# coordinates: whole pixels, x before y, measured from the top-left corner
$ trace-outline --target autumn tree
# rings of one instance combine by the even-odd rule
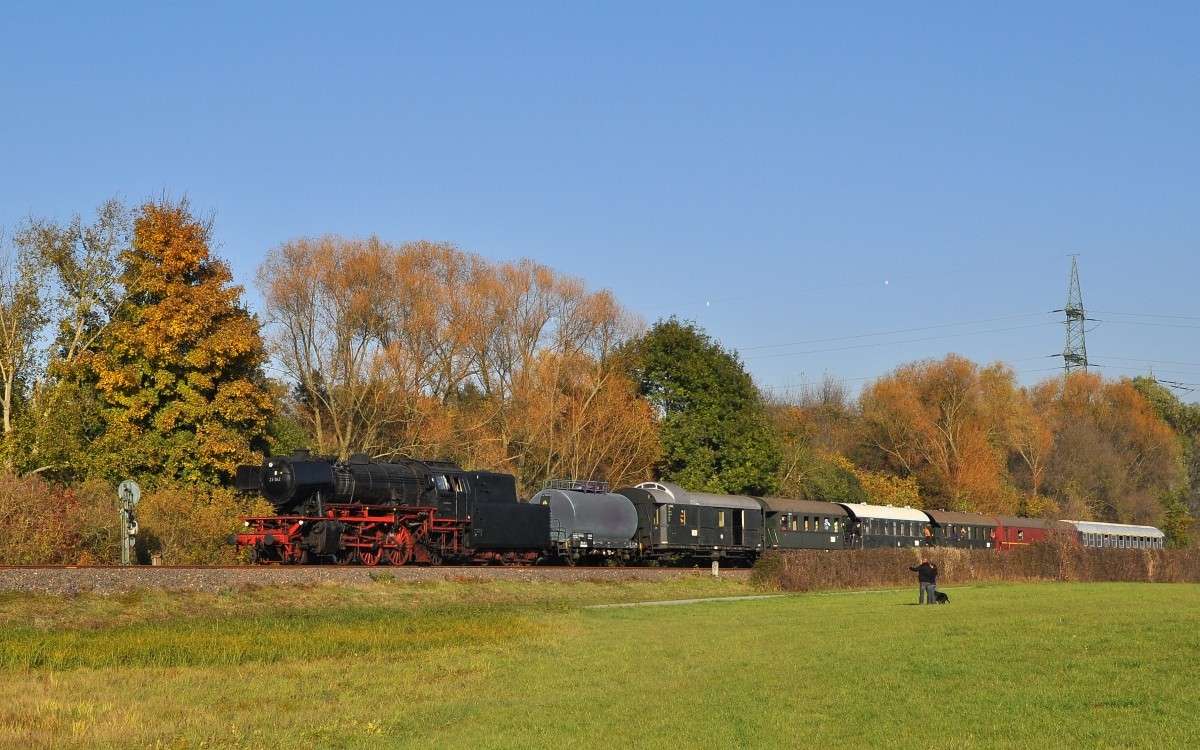
[[[1132,380],[1132,385],[1146,400],[1157,416],[1171,427],[1178,441],[1182,463],[1183,479],[1179,486],[1163,494],[1161,499],[1162,509],[1161,526],[1173,546],[1187,546],[1193,519],[1200,515],[1200,405],[1182,402],[1173,392],[1152,377],[1137,377]]]
[[[4,246],[4,253],[0,260],[0,425],[3,431],[6,464],[12,467],[11,439],[15,426],[16,405],[33,374],[37,359],[37,338],[46,321],[41,290],[44,267],[30,245],[20,239],[10,246],[0,235],[0,241]]]
[[[445,244],[422,242],[393,245],[374,238],[359,240],[326,237],[293,240],[272,251],[258,273],[271,323],[273,352],[296,387],[291,409],[302,419],[318,451],[344,456],[361,450],[383,459],[394,455],[439,456],[516,474],[528,490],[562,472],[611,481],[645,473],[656,452],[652,416],[609,356],[638,328],[607,291],[589,292],[581,282],[533,262],[493,263]]]
[[[760,395],[738,358],[714,341],[694,324],[672,319],[661,321],[629,347],[630,372],[642,395],[653,405],[659,416],[663,455],[658,467],[662,478],[678,482],[689,489],[733,493],[769,494],[775,490],[780,452]]]
[[[241,288],[233,284],[228,266],[210,253],[211,224],[194,217],[186,201],[145,203],[135,219],[132,246],[120,254],[120,282],[126,297],[85,358],[103,404],[105,427],[94,448],[107,458],[103,471],[112,478],[129,474],[158,481],[215,482],[230,479],[239,463],[249,460],[261,449],[272,404],[261,371],[265,356],[256,321],[241,304]]]
[[[1000,388],[1012,389],[1012,372],[1000,364],[982,369],[965,358],[952,354],[941,360],[908,364],[869,385],[860,399],[867,440],[893,471],[916,478],[927,495],[926,506],[987,512],[1014,512],[1015,498],[1005,490],[1004,456],[989,402]]]
[[[1182,481],[1181,448],[1169,425],[1156,414],[1152,406],[1130,381],[1107,382],[1097,374],[1073,373],[1056,381],[1057,388],[1047,410],[1055,426],[1053,453],[1047,465],[1045,485],[1048,493],[1059,498],[1066,515],[1085,514],[1093,519],[1123,522],[1155,522],[1161,511],[1161,497]]]
[[[1172,428],[1178,439],[1185,471],[1185,484],[1180,495],[1192,516],[1200,516],[1200,404],[1183,402],[1169,389],[1151,377],[1138,377],[1131,380],[1132,384],[1151,406],[1156,414]]]
[[[618,365],[578,353],[545,352],[527,367],[520,369],[514,382],[508,448],[512,465],[527,490],[539,489],[546,480],[562,478],[603,479],[618,487],[650,479],[659,453],[658,430],[649,404],[638,396],[636,387]]]
[[[103,430],[103,420],[93,378],[81,364],[95,346],[123,299],[118,256],[129,247],[132,229],[132,216],[122,203],[114,199],[101,204],[90,222],[77,215],[64,224],[46,219],[32,219],[18,232],[22,245],[45,269],[41,298],[44,319],[52,324],[48,350],[39,353],[43,377],[33,384],[29,394],[29,406],[21,416],[17,439],[18,466],[23,472],[43,473],[69,482],[87,475],[92,456],[89,445]]]

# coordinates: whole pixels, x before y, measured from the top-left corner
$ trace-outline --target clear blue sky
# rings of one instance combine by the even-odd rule
[[[1063,306],[1070,253],[1080,252],[1085,303],[1102,322],[1088,337],[1090,353],[1112,375],[1143,371],[1150,362],[1162,378],[1200,384],[1200,305],[1195,294],[1200,254],[1200,3],[1063,3],[797,5],[739,3],[433,4],[365,9],[339,4],[5,4],[0,53],[0,224],[11,227],[30,214],[66,218],[116,194],[132,202],[167,192],[215,214],[219,249],[248,288],[264,251],[290,237],[328,233],[449,241],[497,260],[527,256],[610,289],[648,321],[672,313],[697,320],[744,357],[761,384],[772,386],[811,381],[829,371],[856,386],[904,361],[956,351],[980,361],[1009,360],[1028,382],[1057,364],[1064,333],[1046,312]],[[865,338],[848,336],[965,322],[991,321]],[[751,347],[818,339],[837,340],[761,349]]]

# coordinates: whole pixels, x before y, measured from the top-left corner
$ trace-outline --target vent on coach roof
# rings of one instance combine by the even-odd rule
[[[543,489],[551,489],[566,490],[590,493],[603,494],[609,492],[610,487],[609,482],[593,480],[559,479],[546,481]]]

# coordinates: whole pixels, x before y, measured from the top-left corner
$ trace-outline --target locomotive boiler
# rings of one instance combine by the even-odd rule
[[[452,462],[403,459],[379,463],[360,453],[344,461],[298,451],[292,455],[270,457],[260,466],[238,467],[237,489],[260,494],[274,505],[276,516],[245,518],[245,528],[234,541],[258,562],[322,562],[402,565],[411,562],[532,562],[544,553],[549,535],[548,509],[518,502],[514,477],[503,473],[466,471]]]

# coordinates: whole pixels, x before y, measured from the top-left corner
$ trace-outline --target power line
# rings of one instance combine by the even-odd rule
[[[1200,362],[1190,362],[1171,360],[1157,360],[1139,357],[1124,357],[1109,355],[1104,355],[1103,359],[1110,359],[1120,361],[1137,362],[1151,364],[1170,364],[1200,367]]]
[[[1171,314],[1141,313],[1135,313],[1108,311],[1093,311],[1094,314],[1109,315],[1115,315],[1131,317],[1144,317],[1155,318],[1176,319],[1200,321],[1200,316],[1195,316]]]
[[[1049,312],[1038,312],[1000,316],[989,318],[890,330],[834,337],[804,340],[773,344],[765,344],[740,348],[739,351],[752,351],[773,348],[821,343],[828,343],[840,341],[916,332],[996,322],[1026,318],[1049,314]]]
[[[979,331],[974,331],[959,333],[891,341],[874,342],[847,346],[792,352],[756,355],[750,356],[745,359],[762,359],[797,356],[821,353],[827,353],[859,349],[930,341],[968,336],[975,336],[1029,329],[1050,325],[1058,325],[1058,323],[1050,321],[1040,323]]]
[[[1185,329],[1200,329],[1200,325],[1192,325],[1172,323],[1164,323],[1136,320],[1122,320],[1106,319],[1104,322],[1111,324],[1172,328]]]
[[[789,383],[759,386],[762,390],[781,391],[793,391],[803,388],[822,385],[824,381],[811,381],[795,383]],[[879,379],[891,373],[884,373],[878,375],[849,378],[843,378],[835,376],[830,377],[836,382],[856,382]],[[1056,367],[1016,370],[1012,371],[1018,375],[1045,372],[1056,372],[1061,371],[1061,367]],[[1007,361],[1029,361],[1061,356],[1057,355],[1046,355]]]

